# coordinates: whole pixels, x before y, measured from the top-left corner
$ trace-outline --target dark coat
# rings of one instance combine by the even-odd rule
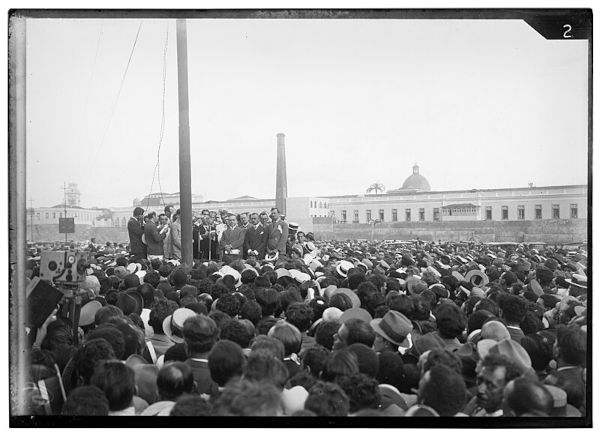
[[[133,217],[131,217],[129,221],[127,226],[129,235],[130,243],[130,250],[131,254],[141,258],[146,258],[147,254],[147,249],[146,245],[142,241],[142,235],[144,234],[144,230],[140,221]]]
[[[273,251],[277,250],[281,256],[286,254],[286,246],[289,232],[288,225],[284,220],[280,220],[272,223],[266,228],[268,234],[267,249],[269,251]]]
[[[244,258],[248,258],[247,257],[248,250],[255,250],[259,253],[258,258],[260,259],[264,259],[266,253],[268,237],[268,234],[265,228],[261,223],[255,228],[252,226],[250,226],[246,233],[244,244]]]
[[[155,223],[149,220],[144,226],[144,231],[147,247],[147,251],[148,255],[164,255],[164,249],[163,242],[164,236],[160,235]]]
[[[226,245],[231,245],[231,249],[237,249],[240,251],[239,258],[243,258],[241,252],[243,248],[245,238],[246,230],[239,226],[237,226],[232,229],[227,227],[223,234],[220,243],[220,248],[224,251]],[[232,256],[236,258],[236,255]]]
[[[207,236],[208,231],[217,231],[214,225],[211,225],[209,230],[207,230],[204,225],[198,226],[199,250],[198,258],[205,259],[209,259],[209,246],[210,248],[210,256],[211,260],[217,260],[219,242],[218,242],[216,233],[210,237]]]

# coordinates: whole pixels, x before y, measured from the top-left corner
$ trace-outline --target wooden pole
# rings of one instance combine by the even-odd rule
[[[180,193],[180,209],[182,248],[182,262],[185,267],[193,267],[193,249],[191,193],[191,171],[189,115],[188,80],[187,51],[187,40],[186,19],[177,19],[176,23],[177,43],[178,96],[179,106],[179,171]]]
[[[25,415],[27,410],[24,394],[29,363],[26,354],[27,335],[26,330],[28,315],[26,308],[26,284],[25,280],[26,258],[26,190],[25,168],[26,162],[26,19],[15,14],[9,19],[9,169],[9,238],[10,260],[10,312],[11,316],[10,327],[10,415]]]

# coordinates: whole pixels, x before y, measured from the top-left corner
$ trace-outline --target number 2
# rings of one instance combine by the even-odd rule
[[[565,24],[564,26],[563,24],[563,29],[566,29],[563,35],[563,38],[572,38],[572,34],[571,36],[570,33],[572,29],[571,25],[567,24]]]

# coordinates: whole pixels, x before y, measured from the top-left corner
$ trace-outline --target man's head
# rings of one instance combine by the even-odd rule
[[[193,392],[194,386],[194,382],[193,373],[189,365],[182,362],[171,362],[166,364],[159,370],[156,381],[160,398],[163,400],[175,401],[184,394]]]
[[[278,208],[274,207],[275,208],[271,208],[270,215],[272,221],[274,222],[280,219],[280,212]]]
[[[234,342],[222,338],[212,349],[208,359],[208,364],[211,377],[219,386],[224,386],[232,379],[236,377],[241,377],[243,373],[246,361],[241,346]]]
[[[527,312],[527,301],[522,297],[510,294],[503,294],[500,298],[498,302],[499,307],[502,311],[502,316],[509,325],[518,325],[524,318]]]
[[[133,216],[138,219],[142,217],[144,213],[144,209],[140,207],[135,207],[133,211]]]
[[[281,341],[284,346],[286,356],[300,351],[302,336],[299,330],[294,326],[286,321],[280,320],[268,331],[268,336]]]
[[[260,220],[263,225],[265,225],[269,223],[269,215],[265,212],[261,212],[259,216]]]
[[[370,324],[363,320],[354,318],[352,318],[345,321],[340,327],[334,337],[333,350],[337,350],[355,343],[362,343],[369,347],[372,347],[375,341],[376,336],[375,332]]]
[[[559,328],[557,334],[557,340],[555,344],[555,352],[559,358],[567,364],[574,365],[582,365],[586,362],[587,348],[587,344],[586,333],[577,326],[572,326]]]
[[[262,349],[257,351],[252,351],[248,357],[244,374],[244,379],[261,383],[262,384],[272,384],[281,391],[284,387],[289,375],[289,373],[283,362],[272,354]]]
[[[245,212],[240,214],[240,221],[242,225],[243,226],[244,226],[249,222],[249,218],[248,213]]]
[[[257,213],[252,213],[249,218],[250,219],[250,223],[255,226],[260,222],[259,214]]]
[[[169,219],[169,217],[165,214],[163,213],[159,215],[159,223],[160,225],[164,225],[168,223]]]
[[[477,378],[477,403],[489,413],[496,411],[501,408],[504,388],[511,381],[520,375],[520,371],[510,359],[506,356],[501,354],[490,353],[483,359]]]
[[[113,360],[100,361],[95,367],[94,372],[91,378],[90,384],[97,387],[104,392],[108,401],[110,411],[119,411],[130,407],[135,393],[135,376],[133,370],[121,361]]]
[[[171,217],[174,214],[175,208],[173,205],[168,205],[164,207],[164,213],[167,217]]]
[[[348,415],[349,411],[349,398],[341,387],[334,383],[318,381],[310,390],[309,394],[305,402],[304,408],[315,413],[317,416],[336,417],[344,417]]]
[[[381,395],[377,381],[373,378],[361,373],[341,377],[337,380],[337,384],[343,389],[349,400],[349,413],[355,413],[364,409],[376,409],[380,406],[381,400]]]
[[[286,310],[286,320],[291,324],[298,328],[302,332],[306,332],[310,327],[312,323],[313,310],[308,304],[300,302],[296,302],[289,305]]]
[[[229,228],[232,228],[236,226],[237,224],[237,219],[235,215],[234,214],[231,214],[227,215],[227,224]]]
[[[274,385],[267,383],[255,382],[246,380],[239,381],[228,384],[214,403],[213,411],[213,415],[222,416],[245,416],[249,417],[266,416],[279,416],[283,414],[283,405],[280,392]]]
[[[98,338],[87,341],[81,348],[79,348],[76,352],[73,358],[75,371],[78,376],[78,383],[81,385],[88,385],[91,377],[94,372],[94,367],[97,362],[104,359],[116,359],[115,354],[112,346],[105,338]]]
[[[62,408],[61,415],[70,416],[108,416],[109,410],[109,404],[104,392],[95,386],[84,386],[76,388],[70,392]]]
[[[461,375],[454,370],[442,364],[433,367],[424,374],[419,383],[418,399],[420,403],[431,407],[436,410],[440,416],[453,416],[463,408],[466,400],[467,389],[464,381]]]
[[[509,382],[506,386],[504,390],[502,407],[504,416],[522,416],[525,414],[544,416],[550,416],[553,409],[553,398],[549,391],[539,381],[523,377],[519,377]]]
[[[157,223],[158,222],[158,218],[156,212],[152,211],[146,215],[146,219],[147,217],[148,221],[153,221],[151,222]]]
[[[217,341],[218,329],[214,320],[207,316],[203,315],[197,315],[187,319],[184,323],[183,328],[183,337],[189,355],[198,354],[203,354],[209,352]]]

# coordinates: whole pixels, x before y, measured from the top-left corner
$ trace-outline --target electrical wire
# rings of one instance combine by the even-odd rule
[[[152,195],[155,178],[157,179],[159,187],[159,192],[162,205],[164,208],[165,204],[160,177],[160,154],[164,136],[165,124],[165,106],[166,84],[167,60],[167,56],[169,33],[169,26],[167,21],[167,26],[163,53],[162,87],[161,121],[157,153],[157,159],[152,178],[149,195]],[[149,204],[149,200],[147,202],[146,209],[147,211]]]
[[[143,22],[144,21],[140,21],[132,46],[126,66],[122,76],[117,95],[114,101],[108,121],[103,133],[101,140],[98,146],[94,148],[94,150],[92,162],[96,162],[96,158],[99,148],[100,150],[103,146],[112,122],[119,100],[132,59],[137,43],[142,26]],[[93,168],[96,165],[92,165]]]

